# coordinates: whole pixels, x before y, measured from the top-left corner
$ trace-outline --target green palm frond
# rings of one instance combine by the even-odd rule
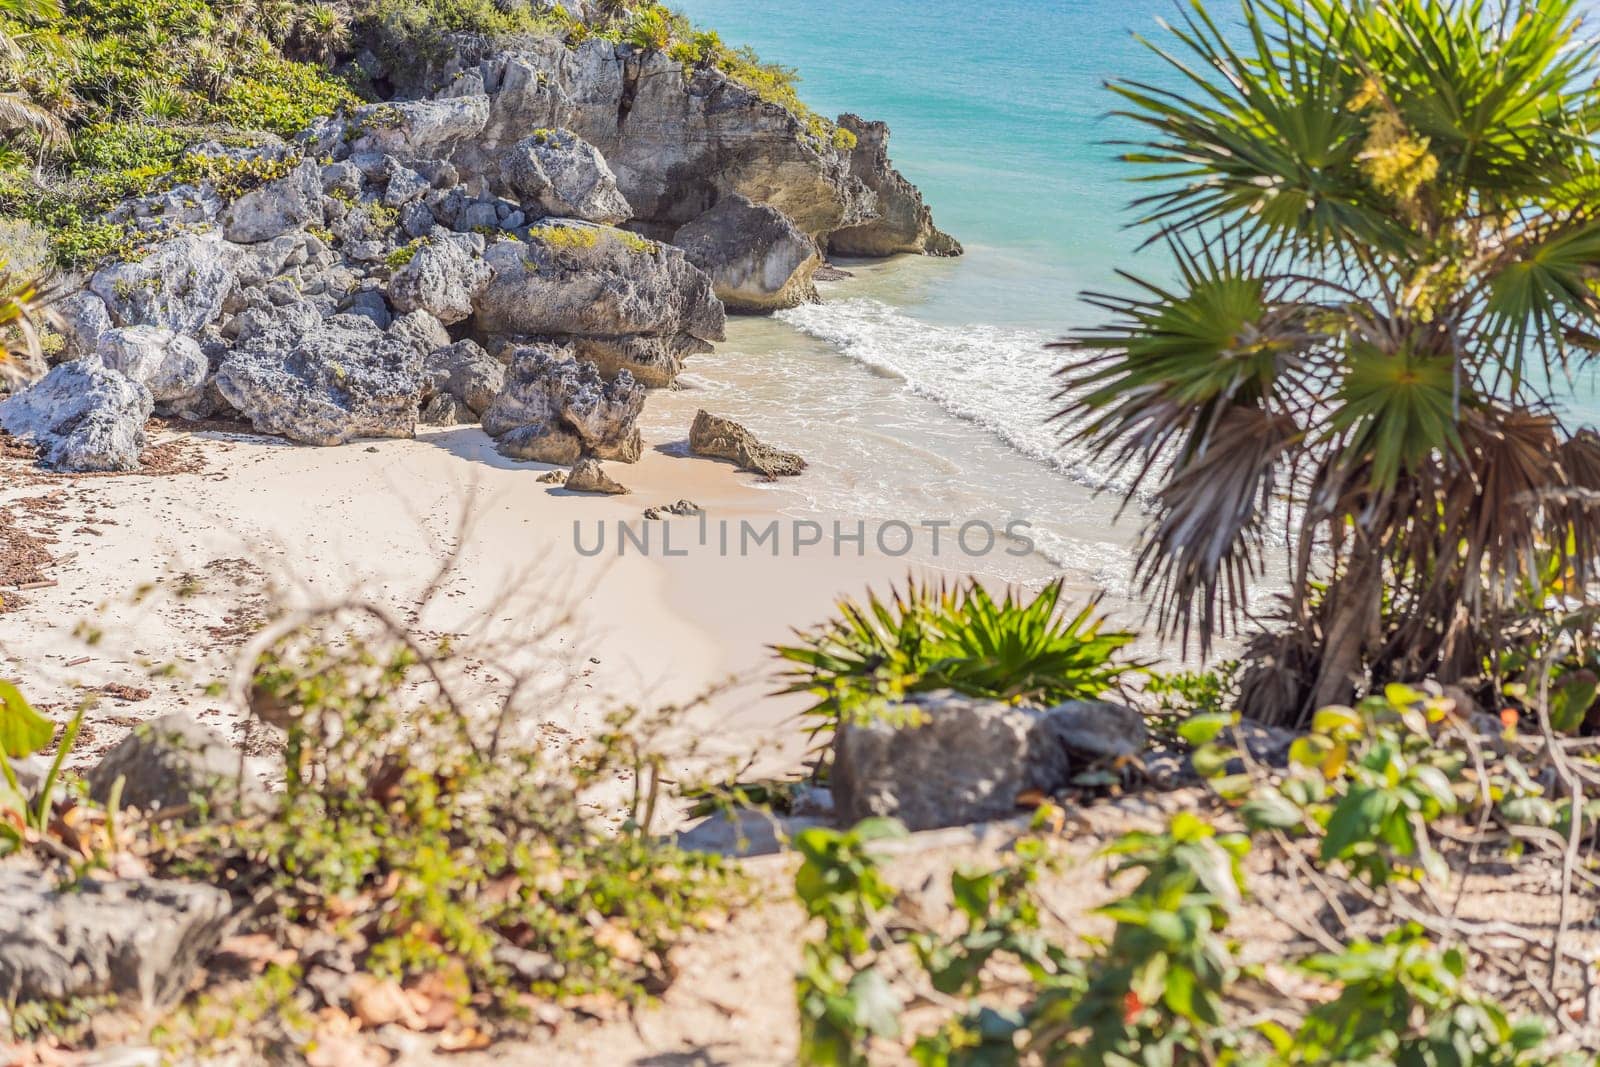
[[[1279,391],[1300,391],[1296,377],[1306,354],[1324,342],[1316,324],[1323,310],[1304,299],[1303,287],[1291,280],[1250,273],[1259,266],[1230,251],[1191,253],[1176,241],[1170,246],[1179,267],[1180,285],[1168,287],[1124,275],[1144,292],[1134,298],[1091,293],[1087,299],[1113,316],[1109,322],[1056,344],[1079,357],[1061,369],[1063,408],[1057,415],[1099,454],[1110,454],[1119,466],[1138,465],[1134,484],[1155,468],[1152,460],[1193,455],[1222,412],[1235,405],[1253,406]]]
[[[1407,349],[1392,353],[1365,343],[1356,343],[1348,354],[1346,369],[1329,423],[1331,430],[1345,442],[1342,469],[1370,482],[1370,486],[1379,492],[1393,490],[1402,472],[1412,471],[1442,452],[1460,452],[1461,442],[1456,418],[1462,395],[1454,364],[1447,357],[1418,354]]]
[[[1134,200],[1142,224],[1180,233],[1211,227],[1313,252],[1327,251],[1352,238],[1388,245],[1404,244],[1408,236],[1362,178],[1358,160],[1367,132],[1363,118],[1350,106],[1363,81],[1345,59],[1355,28],[1348,17],[1294,0],[1247,0],[1242,6],[1245,45],[1238,51],[1231,42],[1237,36],[1220,28],[1197,0],[1192,0],[1181,25],[1171,32],[1183,48],[1175,52],[1151,45],[1183,82],[1182,92],[1139,81],[1119,80],[1108,85],[1125,103],[1116,114],[1142,126],[1148,139],[1131,144],[1122,159],[1139,166],[1134,181],[1160,184],[1161,190]]]

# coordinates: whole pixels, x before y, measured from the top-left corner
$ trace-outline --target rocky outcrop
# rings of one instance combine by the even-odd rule
[[[808,234],[816,237],[872,216],[872,195],[851,171],[848,150],[835,145],[828,127],[807,122],[715,69],[690,68],[664,54],[593,39],[572,50],[557,38],[520,39],[512,46],[486,39],[462,37],[452,40],[453,53],[410,88],[421,94],[435,92],[468,100],[486,94],[490,109],[483,131],[451,156],[465,174],[491,174],[499,154],[534,130],[564,128],[596,147],[609,165],[634,215],[653,235],[666,237],[728,195],[737,193],[780,210]]]
[[[458,148],[475,142],[481,135],[489,116],[489,100],[482,94],[458,94],[442,99],[395,101],[355,108],[346,118],[330,120],[312,128],[309,139],[317,149],[333,148],[345,143],[351,152],[393,156],[403,160],[447,160]]]
[[[780,450],[764,444],[740,424],[700,409],[690,428],[689,447],[692,454],[729,460],[743,469],[757,473],[768,479],[798,475],[806,466],[804,459],[797,454]]]
[[[213,730],[187,715],[175,712],[139,726],[114,746],[86,776],[91,798],[107,804],[119,779],[122,783],[120,803],[149,814],[160,810],[189,809],[198,814],[224,815],[236,803],[254,803],[265,797],[265,791],[245,772],[239,751]]]
[[[144,425],[155,406],[149,389],[94,359],[84,359],[57,365],[46,376],[22,392],[0,402],[0,428],[36,446],[42,465],[55,470],[81,472],[131,471],[139,469],[139,456],[145,444]]]
[[[876,195],[874,219],[838,228],[828,236],[829,249],[835,254],[873,257],[907,253],[949,256],[962,254],[961,244],[935,227],[932,216],[919,191],[890,164],[887,148],[889,133],[887,125],[848,114],[840,116],[839,125],[855,135],[858,141],[850,157],[850,172]]]
[[[469,417],[457,422],[468,422],[485,411],[504,388],[506,374],[505,365],[490,355],[474,341],[464,340],[431,352],[423,361],[424,403],[430,402],[435,396],[446,395],[466,409]]]
[[[563,482],[565,488],[570,491],[577,492],[616,495],[627,494],[629,490],[608,475],[604,470],[599,460],[592,457],[585,457],[578,460]]]
[[[567,129],[537,130],[511,147],[499,159],[500,180],[507,189],[538,215],[580,219],[614,226],[632,217],[632,208],[618,188],[615,176],[597,149]]]
[[[752,203],[748,198],[737,194],[721,199],[715,206],[677,231],[672,242],[682,249],[689,261],[711,276],[715,293],[729,311],[759,313],[788,308],[819,299],[812,279],[821,261],[815,242],[776,209]]]
[[[202,884],[141,878],[100,879],[91,875],[75,881],[69,889],[55,890],[42,875],[25,868],[0,868],[0,899],[5,899],[6,919],[0,923],[0,1002],[51,1001],[64,1004],[74,999],[110,995],[148,1009],[172,1003],[185,993],[200,964],[220,942],[231,914],[231,900],[224,890]]]
[[[224,357],[215,378],[220,394],[257,429],[306,444],[335,445],[359,437],[405,437],[414,435],[421,387],[421,355],[415,349],[379,329],[366,317],[339,315],[307,327],[274,321]]]
[[[483,414],[483,430],[496,439],[499,451],[508,457],[564,465],[574,464],[584,456],[635,463],[642,452],[636,421],[643,407],[645,390],[626,370],[607,382],[592,362],[574,358],[572,348],[543,344],[520,346],[512,352],[504,389]]]
[[[493,340],[533,339],[572,343],[579,357],[593,361],[607,377],[627,369],[642,385],[657,387],[672,384],[687,354],[710,351],[710,343],[724,338],[724,312],[705,274],[688,262],[680,250],[613,228],[572,221],[553,221],[530,230],[525,241],[497,241],[483,255],[494,276],[479,298],[474,322],[479,334]]]
[[[160,243],[138,260],[115,263],[94,273],[88,288],[105,303],[115,326],[152,325],[196,335],[218,318],[225,301],[237,289],[238,279],[232,268],[230,250],[218,234],[184,234]]]
[[[196,418],[209,372],[208,360],[196,342],[187,336],[162,327],[133,326],[110,329],[100,336],[95,356],[102,364],[145,386],[152,396],[157,414]]]
[[[403,313],[418,310],[426,311],[446,325],[462,321],[473,313],[475,300],[490,280],[491,272],[478,257],[473,243],[463,236],[443,236],[426,240],[392,276],[388,285],[388,296],[395,309]]]

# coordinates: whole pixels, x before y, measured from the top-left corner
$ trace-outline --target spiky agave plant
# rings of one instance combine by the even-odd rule
[[[865,606],[849,598],[839,601],[835,618],[809,630],[797,631],[798,644],[774,646],[773,651],[786,665],[783,693],[806,693],[815,700],[802,714],[813,737],[827,734],[844,721],[858,721],[878,715],[908,695],[942,689],[1015,703],[1052,704],[1067,700],[1097,698],[1117,687],[1122,675],[1143,665],[1124,654],[1134,635],[1109,628],[1092,603],[1071,616],[1062,611],[1062,581],[1052,581],[1031,599],[1010,588],[998,599],[974,579],[963,584],[923,583],[909,577],[903,590],[892,590],[887,600],[870,591]]]
[[[1314,707],[1347,699],[1363,680],[1434,672],[1447,681],[1479,669],[1494,621],[1541,552],[1555,551],[1580,587],[1592,578],[1600,549],[1600,439],[1555,414],[1555,385],[1565,367],[1600,350],[1600,175],[1592,131],[1600,127],[1599,61],[1572,0],[1242,0],[1243,32],[1223,31],[1197,0],[1158,51],[1179,87],[1119,80],[1120,116],[1143,132],[1124,154],[1148,192],[1134,201],[1141,225],[1174,252],[1178,278],[1168,285],[1133,278],[1135,293],[1092,296],[1108,320],[1061,343],[1072,355],[1061,373],[1068,433],[1149,482],[1151,514],[1136,567],[1165,633],[1198,636],[1201,649],[1245,616],[1247,587],[1260,572],[1274,509],[1287,516],[1288,629],[1258,637],[1241,695],[1247,711],[1267,720],[1298,720]]]

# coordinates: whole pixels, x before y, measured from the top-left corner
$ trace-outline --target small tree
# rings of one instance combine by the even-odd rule
[[[1243,0],[1241,30],[1223,30],[1197,1],[1171,31],[1173,51],[1154,44],[1182,88],[1120,80],[1110,86],[1142,134],[1123,156],[1150,191],[1133,202],[1151,241],[1170,246],[1179,278],[1170,286],[1128,276],[1134,295],[1090,295],[1109,320],[1060,343],[1073,357],[1061,373],[1069,433],[1118,465],[1139,471],[1129,498],[1154,481],[1136,570],[1166,634],[1197,632],[1201,650],[1242,617],[1276,514],[1286,517],[1289,581],[1286,625],[1253,641],[1242,691],[1246,711],[1268,720],[1296,720],[1318,705],[1347,700],[1361,680],[1434,673],[1447,682],[1481,669],[1492,632],[1530,576],[1546,566],[1575,590],[1592,578],[1600,536],[1591,502],[1600,485],[1600,437],[1569,428],[1553,409],[1561,371],[1600,349],[1600,174],[1593,134],[1600,116],[1596,44],[1584,38],[1575,0],[1354,0]]]

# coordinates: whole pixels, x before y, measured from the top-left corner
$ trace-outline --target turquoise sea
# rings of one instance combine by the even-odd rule
[[[1027,583],[1060,572],[1081,588],[1127,598],[1140,504],[1118,515],[1119,493],[1128,478],[1061,440],[1053,395],[1063,354],[1044,344],[1096,319],[1081,291],[1118,286],[1117,268],[1160,277],[1167,267],[1159,249],[1140,253],[1127,204],[1136,192],[1112,142],[1137,131],[1111,114],[1118,100],[1103,84],[1115,76],[1175,84],[1167,65],[1137,38],[1170,42],[1161,20],[1182,17],[1176,0],[993,0],[977,5],[943,0],[679,0],[694,21],[801,73],[801,97],[824,115],[850,111],[889,122],[893,161],[930,201],[938,223],[964,243],[968,255],[951,261],[909,256],[872,264],[846,264],[857,277],[824,287],[825,303],[731,324],[729,342],[691,364],[689,404],[717,392],[753,426],[810,451],[816,476],[771,491],[785,510],[890,516],[1025,517],[1036,524],[1037,567],[995,573],[993,560],[965,568]],[[1600,416],[1600,391],[1591,368],[1567,389],[1569,413],[1588,423]]]
[[[1106,142],[1128,131],[1107,115],[1116,100],[1102,85],[1111,76],[1164,78],[1161,61],[1133,36],[1160,34],[1159,18],[1177,11],[1171,0],[997,0],[977,5],[943,0],[789,0],[688,0],[678,5],[699,24],[714,28],[731,44],[750,44],[766,59],[799,69],[803,99],[824,115],[852,111],[890,123],[893,160],[931,202],[938,222],[966,244],[967,258],[927,287],[910,311],[927,321],[1022,326],[1055,332],[1086,321],[1077,293],[1110,282],[1113,265],[1127,265],[1137,241],[1124,227],[1130,190]]]

